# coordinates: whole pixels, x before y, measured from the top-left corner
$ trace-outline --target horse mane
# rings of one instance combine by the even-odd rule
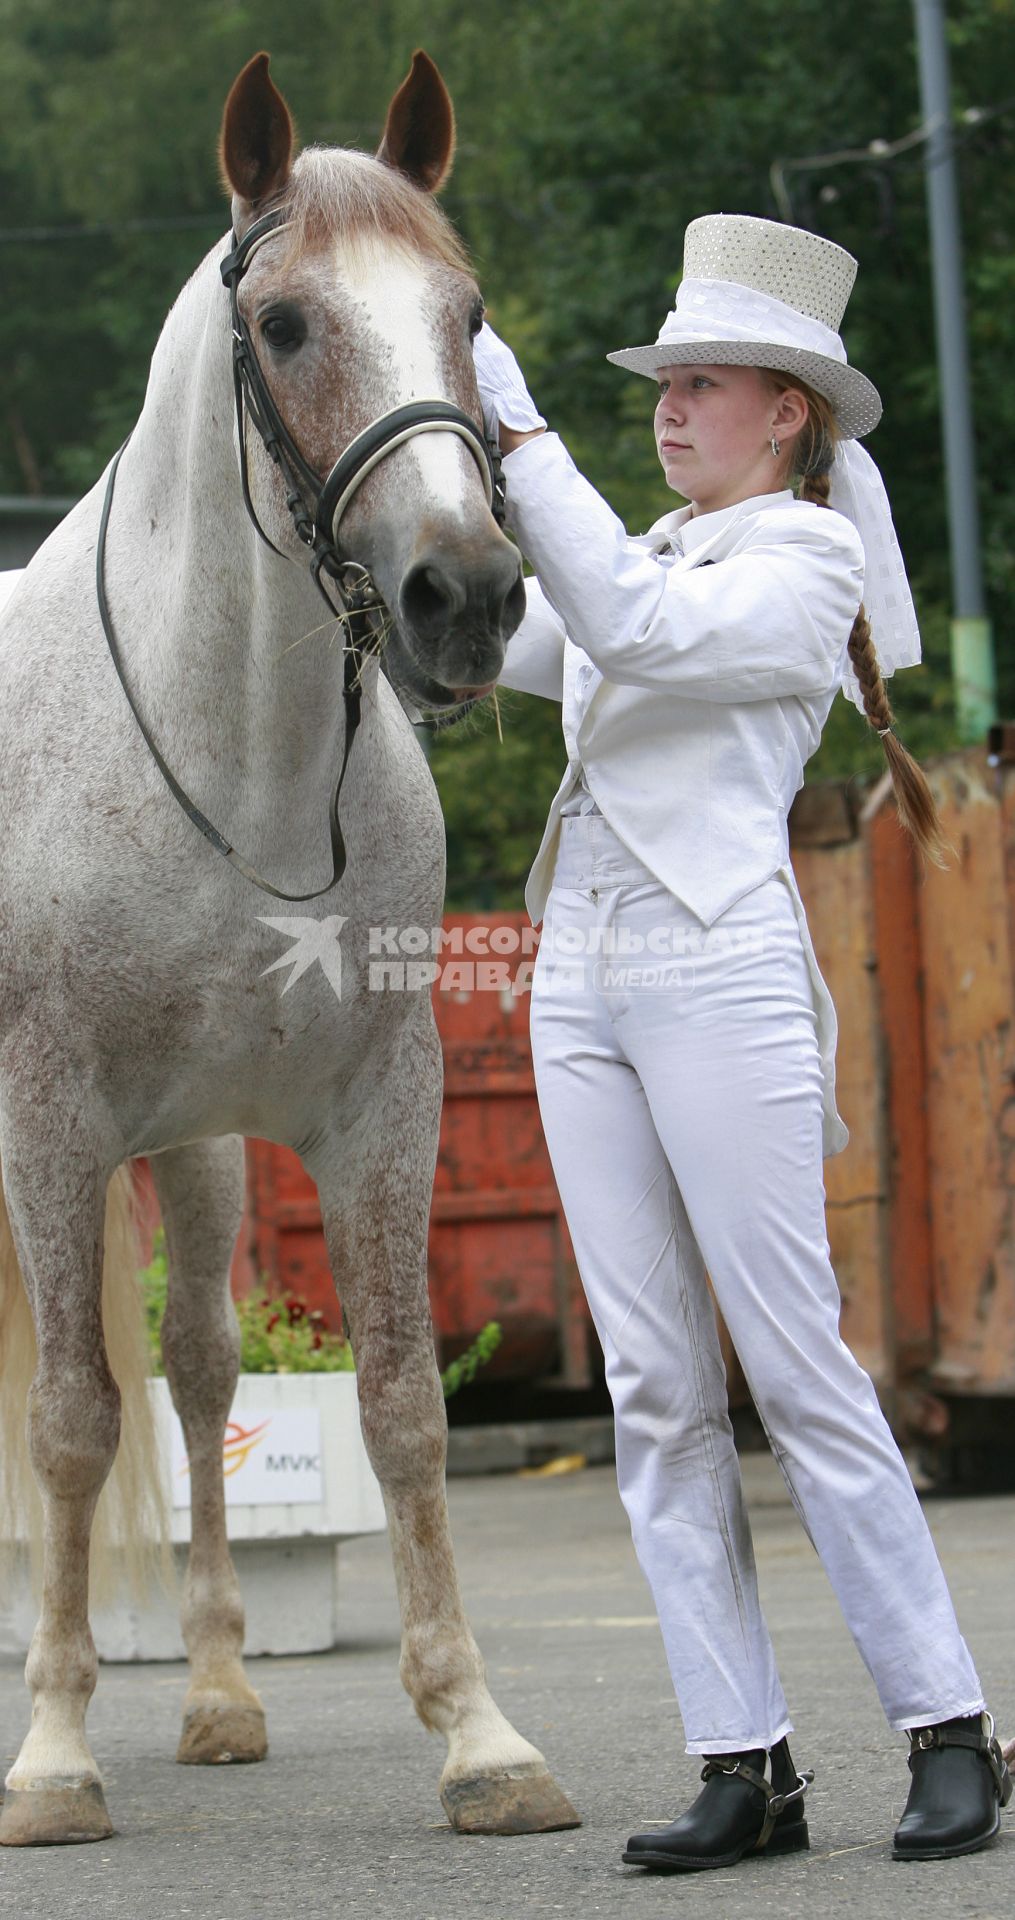
[[[300,152],[281,197],[290,222],[287,264],[293,264],[309,250],[335,239],[384,237],[411,250],[432,256],[457,271],[471,271],[466,247],[434,199],[393,168],[357,150],[312,146]]]

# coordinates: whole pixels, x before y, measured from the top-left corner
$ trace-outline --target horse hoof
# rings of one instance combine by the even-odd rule
[[[442,1804],[455,1830],[464,1833],[511,1835],[573,1828],[581,1824],[580,1816],[545,1768],[527,1769],[520,1767],[488,1775],[451,1780],[441,1787]]]
[[[260,1708],[247,1705],[197,1707],[190,1710],[185,1716],[176,1759],[180,1764],[209,1765],[256,1762],[264,1759],[268,1749],[265,1715]]]
[[[91,1781],[84,1784],[48,1785],[6,1791],[0,1816],[0,1844],[11,1846],[36,1846],[84,1843],[107,1838],[114,1832],[99,1781]]]

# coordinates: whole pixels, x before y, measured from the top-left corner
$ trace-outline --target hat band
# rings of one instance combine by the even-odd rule
[[[675,305],[662,325],[656,347],[731,342],[783,346],[847,364],[847,354],[840,336],[822,322],[801,312],[778,299],[737,282],[690,278],[680,282]]]

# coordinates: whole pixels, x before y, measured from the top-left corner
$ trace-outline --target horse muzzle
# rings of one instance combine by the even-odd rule
[[[450,543],[446,537],[416,548],[404,572],[397,594],[397,619],[406,644],[426,674],[451,691],[455,698],[476,697],[490,690],[503,664],[504,650],[526,610],[520,557],[516,549],[499,534]]]

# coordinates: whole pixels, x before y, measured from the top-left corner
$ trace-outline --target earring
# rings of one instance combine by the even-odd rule
[[[781,446],[779,441],[773,434],[770,443],[772,453],[775,458],[779,457],[781,450]]]

